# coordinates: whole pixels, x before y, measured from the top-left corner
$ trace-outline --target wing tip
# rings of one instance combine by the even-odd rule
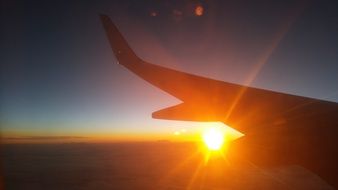
[[[141,60],[134,52],[130,47],[126,40],[125,40],[123,36],[108,15],[104,14],[99,14],[100,19],[103,25],[107,37],[111,47],[120,65],[129,66],[134,65]]]

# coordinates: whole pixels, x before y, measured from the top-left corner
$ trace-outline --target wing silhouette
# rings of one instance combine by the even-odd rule
[[[117,28],[106,15],[100,15],[101,19],[112,49],[120,64],[143,79],[182,101],[183,103],[157,111],[152,114],[153,118],[175,120],[202,121],[221,121],[242,132],[246,135],[233,143],[229,151],[234,158],[240,158],[249,159],[256,163],[264,165],[287,164],[299,164],[316,173],[332,185],[338,189],[338,103],[332,102],[256,88],[225,82],[170,69],[146,62],[137,56],[130,47]]]

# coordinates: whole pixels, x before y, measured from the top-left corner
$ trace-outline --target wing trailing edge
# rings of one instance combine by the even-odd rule
[[[219,121],[220,118],[214,113],[212,109],[208,109],[207,107],[202,107],[194,104],[183,103],[170,107],[168,107],[158,111],[152,113],[152,117],[156,119],[178,120],[187,121],[199,121],[203,122],[212,121]]]

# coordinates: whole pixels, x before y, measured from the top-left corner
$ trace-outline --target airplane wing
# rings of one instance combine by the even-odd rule
[[[314,107],[316,112],[319,111],[324,112],[336,108],[337,104],[334,105],[330,102],[265,90],[225,82],[198,76],[148,63],[136,56],[116,27],[107,16],[102,15],[101,18],[111,46],[119,63],[143,79],[184,102],[181,104],[152,113],[154,118],[163,119],[179,120],[198,121],[222,121],[228,124],[234,128],[245,133],[253,129],[253,125],[268,123],[279,123],[286,122],[286,115],[289,115],[297,110]],[[314,114],[310,110],[303,114]],[[316,108],[319,103],[321,109]]]
[[[112,49],[119,63],[135,74],[150,83],[182,101],[182,103],[152,113],[153,118],[175,120],[200,121],[221,121],[245,134],[243,138],[234,143],[234,147],[243,150],[242,154],[255,160],[267,163],[272,160],[284,163],[288,162],[300,164],[316,172],[331,183],[337,185],[338,177],[338,148],[335,147],[338,142],[338,103],[332,102],[256,88],[220,81],[175,70],[146,62],[137,56],[130,47],[117,28],[106,15],[100,15],[101,19]],[[286,156],[288,160],[280,160]],[[271,159],[272,155],[278,155]],[[309,159],[312,155],[313,159]]]

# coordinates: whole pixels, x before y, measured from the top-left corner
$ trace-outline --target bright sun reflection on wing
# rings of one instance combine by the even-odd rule
[[[206,153],[208,154],[212,152],[218,152],[223,154],[226,153],[229,146],[232,141],[239,138],[243,136],[243,134],[236,130],[221,122],[204,122],[203,125],[204,126],[202,132],[201,130],[201,135],[204,146],[205,147],[207,151]]]
[[[222,147],[224,143],[224,133],[220,128],[212,127],[213,128],[209,128],[204,131],[202,137],[203,135],[203,140],[207,147],[211,150],[220,150]]]
[[[208,163],[210,159],[219,158],[221,157],[226,160],[227,155],[226,155],[231,142],[234,140],[239,138],[245,135],[236,130],[221,122],[204,122],[203,125],[204,126],[202,131],[201,132],[202,142],[203,140],[204,145],[202,150],[204,150],[204,164],[208,164]]]
[[[226,153],[232,141],[233,141],[245,135],[240,132],[222,122],[191,122],[183,121],[185,122],[179,121],[181,122],[175,121],[170,121],[170,124],[175,128],[172,132],[173,135],[172,140],[185,141],[198,142],[200,146],[201,150],[207,154],[213,152],[213,154],[218,152],[224,154]]]

